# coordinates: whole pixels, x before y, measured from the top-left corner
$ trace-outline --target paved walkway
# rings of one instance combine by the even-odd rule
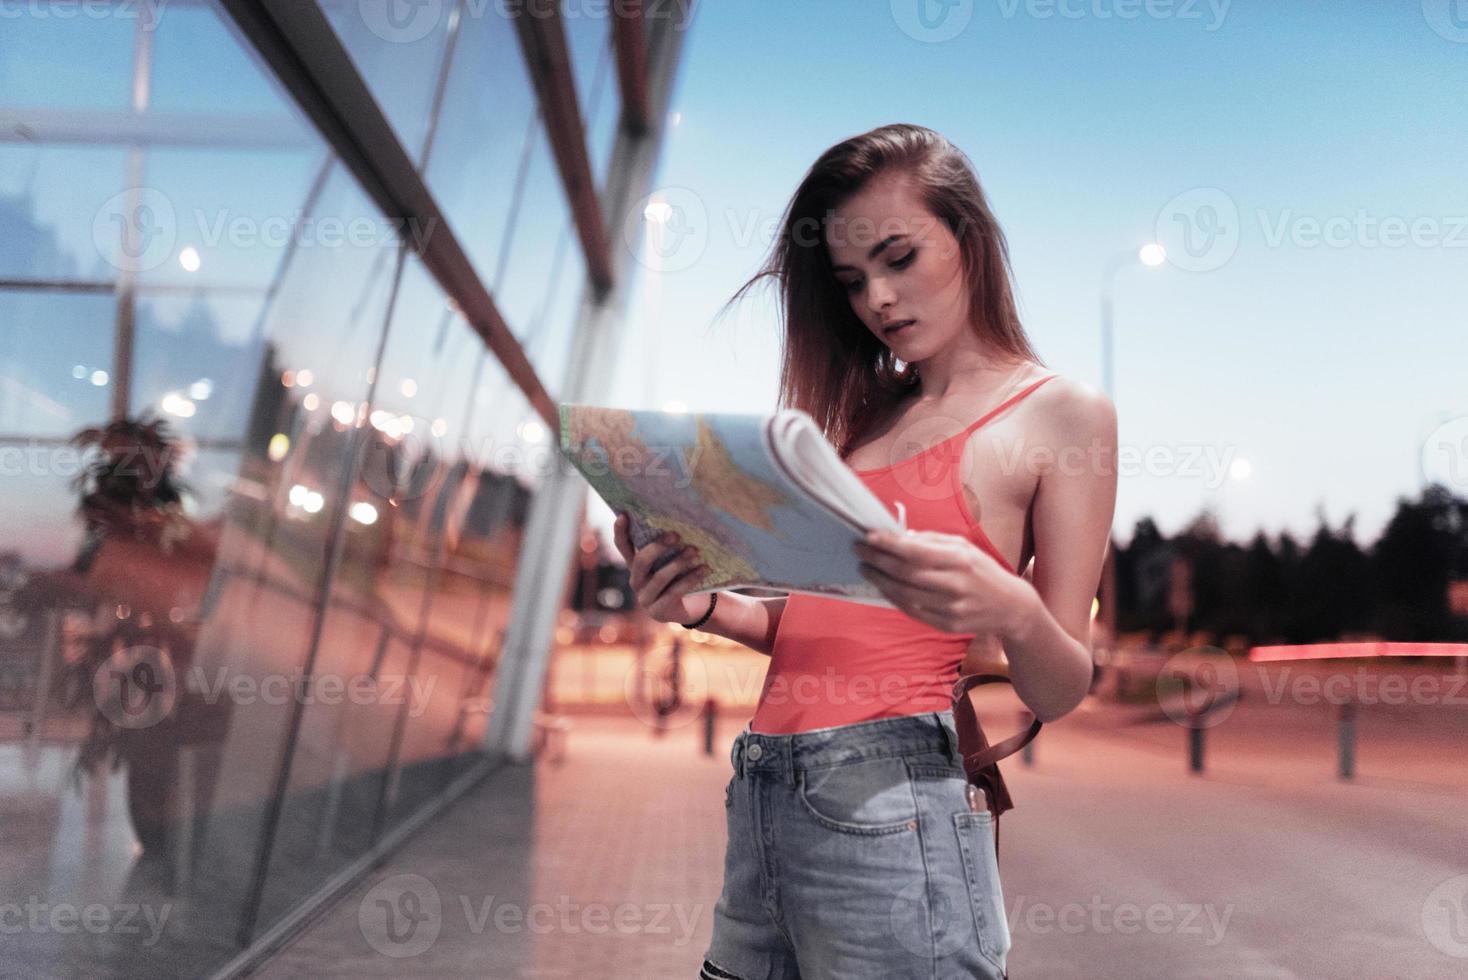
[[[564,764],[514,767],[493,775],[430,825],[259,974],[264,977],[668,978],[695,977],[711,932],[712,908],[720,888],[725,839],[723,789],[729,775],[728,746],[746,719],[729,720],[718,734],[714,757],[703,756],[694,724],[672,730],[659,739],[634,718],[574,717]]]
[[[1364,722],[1359,776],[1350,784],[1335,779],[1328,714],[1289,704],[1245,707],[1211,733],[1207,775],[1187,773],[1184,732],[1170,723],[1142,727],[1119,724],[1135,711],[1087,706],[1041,733],[1034,767],[1004,763],[1017,808],[1004,820],[1000,862],[1013,942],[1011,977],[1023,978],[1201,978],[1443,978],[1468,976],[1468,816],[1463,728],[1433,726],[1451,740],[1426,760],[1418,722],[1394,726],[1389,715]],[[699,753],[695,725],[675,729],[658,741],[635,719],[576,717],[565,765],[511,769],[491,779],[455,805],[261,972],[264,977],[692,978],[706,946],[722,873],[727,748],[743,717],[723,724],[712,759]],[[993,702],[996,729],[1014,706],[1001,691]],[[1394,767],[1393,753],[1413,765]]]

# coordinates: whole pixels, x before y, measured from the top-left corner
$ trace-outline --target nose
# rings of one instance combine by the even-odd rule
[[[871,279],[867,292],[867,300],[871,312],[879,314],[892,306],[895,300],[895,294],[891,287],[881,278]]]

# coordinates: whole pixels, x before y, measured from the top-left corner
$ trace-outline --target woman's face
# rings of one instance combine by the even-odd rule
[[[946,346],[967,328],[969,311],[968,283],[964,274],[959,242],[940,219],[933,215],[909,189],[902,174],[880,177],[835,210],[823,233],[836,278],[845,291],[852,308],[864,325],[906,363],[920,362]],[[904,321],[914,321],[900,330],[887,329]]]

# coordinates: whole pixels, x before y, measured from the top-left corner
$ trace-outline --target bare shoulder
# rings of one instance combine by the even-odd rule
[[[1103,392],[1090,384],[1062,375],[1056,375],[1033,393],[1034,413],[1040,433],[1047,443],[1058,446],[1071,445],[1085,446],[1096,440],[1115,443],[1117,425],[1117,414],[1113,401]]]

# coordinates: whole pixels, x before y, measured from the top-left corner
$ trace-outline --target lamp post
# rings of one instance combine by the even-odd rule
[[[1137,263],[1153,269],[1166,261],[1166,250],[1157,243],[1149,243],[1135,251],[1129,250],[1113,254],[1103,266],[1100,301],[1102,336],[1102,360],[1103,388],[1108,398],[1114,398],[1113,355],[1113,297],[1115,277],[1121,269]]]
[[[1113,361],[1113,296],[1115,279],[1120,270],[1138,262],[1149,269],[1159,266],[1167,259],[1165,249],[1160,244],[1149,243],[1136,250],[1128,250],[1115,253],[1103,265],[1101,280],[1100,302],[1103,390],[1109,399],[1115,401]],[[1115,646],[1116,628],[1115,559],[1109,538],[1103,566],[1102,605],[1100,617],[1106,626],[1109,642]]]

